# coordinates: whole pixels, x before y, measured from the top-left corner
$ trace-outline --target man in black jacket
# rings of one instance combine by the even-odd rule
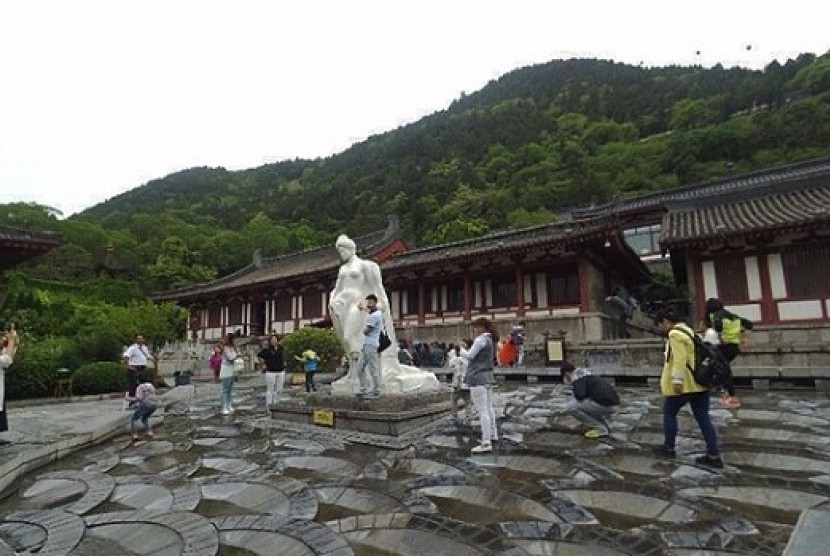
[[[572,364],[565,362],[560,368],[564,384],[572,386],[574,399],[568,406],[568,412],[590,429],[584,433],[584,437],[593,439],[608,436],[610,432],[609,426],[606,419],[611,416],[620,402],[618,395],[612,385],[603,379],[593,375],[588,370],[583,368],[575,369]]]

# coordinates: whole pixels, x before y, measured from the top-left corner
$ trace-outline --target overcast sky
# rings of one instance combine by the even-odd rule
[[[782,61],[806,51],[821,54],[830,50],[829,5],[815,0],[793,0],[772,6],[742,1],[572,1],[336,0],[331,1],[91,0],[0,0],[0,203],[32,201],[55,207],[68,215],[177,170],[198,166],[222,166],[235,170],[286,159],[324,157],[341,151],[354,143],[447,107],[462,91],[471,92],[512,69],[558,58],[594,57],[644,65],[689,64],[762,67],[774,59]]]

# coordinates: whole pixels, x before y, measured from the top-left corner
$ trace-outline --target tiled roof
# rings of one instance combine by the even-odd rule
[[[830,158],[823,158],[781,167],[713,181],[693,184],[631,199],[608,203],[594,207],[572,210],[571,215],[574,219],[589,218],[613,212],[619,214],[633,213],[642,211],[657,210],[668,203],[689,201],[739,192],[744,193],[755,189],[788,182],[809,180],[817,184],[826,183],[830,180]]]
[[[495,232],[481,237],[409,251],[395,255],[381,265],[382,271],[400,268],[410,268],[433,265],[452,261],[456,262],[478,259],[487,254],[502,252],[518,254],[528,251],[545,244],[562,246],[583,243],[593,240],[605,238],[608,232],[609,221],[606,217],[589,221],[571,222],[541,225],[522,229]]]
[[[18,244],[22,247],[28,245],[35,249],[41,246],[51,248],[59,246],[59,235],[55,232],[37,232],[1,225],[0,226],[0,241],[5,245]]]
[[[172,300],[219,292],[227,293],[237,289],[274,282],[281,279],[300,277],[331,269],[333,278],[341,262],[337,251],[333,244],[300,252],[269,258],[262,259],[260,263],[253,263],[229,275],[210,282],[156,295],[153,299],[162,300]],[[390,225],[385,229],[355,238],[358,253],[369,257],[397,239],[399,233],[396,221],[390,221]]]
[[[60,245],[59,239],[60,235],[54,232],[36,232],[0,225],[0,270],[6,270],[26,260],[56,248]]]
[[[666,247],[719,237],[731,237],[750,234],[765,233],[830,224],[830,175],[820,185],[811,177],[782,184],[772,184],[752,190],[714,196],[694,203],[666,204],[668,210],[663,219],[661,243]]]

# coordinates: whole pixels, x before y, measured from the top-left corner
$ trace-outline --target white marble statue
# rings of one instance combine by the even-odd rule
[[[380,268],[375,262],[357,257],[355,242],[345,235],[340,235],[335,243],[342,262],[335,287],[330,296],[329,308],[334,330],[343,345],[349,360],[349,373],[332,384],[332,392],[336,394],[355,394],[359,389],[359,381],[353,370],[362,347],[364,338],[363,331],[366,313],[363,308],[367,294],[375,294],[378,299],[377,307],[381,311],[385,330],[392,344],[380,356],[382,394],[415,392],[437,389],[439,384],[432,372],[399,363],[397,356],[398,345],[388,299],[382,283]]]

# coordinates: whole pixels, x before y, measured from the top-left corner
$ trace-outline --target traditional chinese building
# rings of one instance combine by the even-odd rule
[[[662,246],[670,252],[676,277],[687,283],[696,307],[701,308],[707,298],[718,297],[734,312],[760,324],[777,325],[789,323],[830,323],[830,178],[830,160],[807,167],[794,168],[790,172],[759,174],[739,189],[731,189],[668,203],[662,224]]]
[[[413,250],[401,237],[394,219],[387,229],[356,239],[359,255],[379,262],[397,326],[416,329],[418,340],[452,340],[468,331],[467,324],[478,316],[488,316],[505,328],[517,320],[525,320],[532,341],[540,340],[543,331],[566,332],[573,343],[613,338],[613,323],[603,299],[617,284],[634,290],[648,282],[648,272],[642,263],[669,255],[676,279],[690,287],[693,314],[708,297],[720,297],[730,309],[764,326],[785,323],[810,327],[830,321],[830,193],[830,157],[770,170],[679,188],[570,212],[561,223],[493,233],[484,237]],[[172,300],[191,309],[190,329],[200,339],[213,339],[232,329],[255,335],[268,330],[284,332],[327,319],[328,296],[336,279],[339,260],[333,245],[253,263],[244,269],[211,283],[165,294],[157,299]]]
[[[251,264],[230,275],[208,283],[166,293],[155,297],[158,301],[172,301],[190,311],[188,327],[191,336],[203,340],[218,339],[227,332],[240,331],[245,335],[260,335],[273,331],[282,334],[328,318],[328,300],[335,283],[340,262],[339,255],[333,245],[266,259],[255,255]],[[389,227],[374,233],[354,238],[360,255],[381,262],[394,254],[408,249],[408,245],[400,236],[397,220],[391,217]]]
[[[355,239],[359,255],[379,262],[397,326],[417,326],[420,340],[453,340],[468,330],[464,327],[474,318],[484,315],[507,324],[522,318],[535,321],[535,329],[566,330],[579,340],[605,338],[613,325],[600,306],[613,286],[638,284],[647,279],[648,272],[606,217],[495,233],[480,238],[414,250],[400,236],[396,218],[392,218],[387,229]],[[236,273],[213,282],[160,295],[155,299],[173,301],[190,309],[189,331],[199,339],[210,340],[235,330],[254,335],[270,331],[285,333],[328,318],[328,302],[340,262],[334,245],[269,259],[258,259]]]
[[[6,271],[27,260],[52,250],[59,246],[58,234],[51,232],[34,232],[6,226],[0,225],[0,272]]]

